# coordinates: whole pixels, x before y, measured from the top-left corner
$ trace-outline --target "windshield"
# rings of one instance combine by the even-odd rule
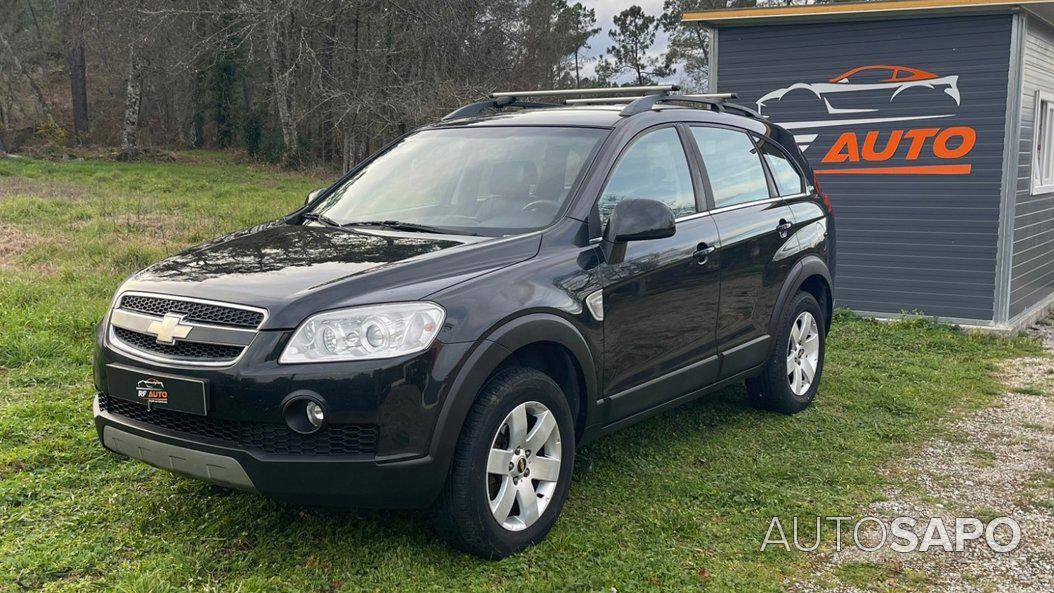
[[[560,212],[581,172],[608,130],[585,128],[526,127],[469,128],[426,130],[409,136],[370,163],[312,209],[313,214],[339,224],[397,222],[412,231],[407,225],[425,225],[453,232],[499,235],[530,231],[549,226]]]

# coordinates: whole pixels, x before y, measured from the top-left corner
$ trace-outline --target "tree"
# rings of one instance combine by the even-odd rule
[[[120,159],[125,160],[131,160],[138,156],[138,136],[142,91],[142,58],[141,51],[137,51],[137,44],[133,42],[129,46],[128,69],[126,89],[125,116],[124,114]]]
[[[685,24],[681,22],[682,15],[686,12],[724,8],[726,4],[725,0],[665,0],[663,13],[660,19],[660,26],[669,36],[666,58],[667,63],[680,66],[685,78],[681,83],[682,87],[691,92],[707,92],[709,84],[710,34],[707,28],[694,24]]]
[[[71,67],[63,67],[67,37],[83,51],[83,76],[92,93],[91,138],[121,147],[131,157],[145,145],[221,148],[243,143],[256,158],[295,164],[314,157],[349,167],[398,135],[498,89],[588,85],[582,69],[589,38],[597,32],[594,12],[573,0],[99,0],[0,0],[0,49],[0,116],[7,131],[50,127],[59,105],[72,107],[74,87],[57,88],[49,74],[58,70],[80,72],[77,50]],[[65,29],[60,12],[72,17]],[[8,135],[8,148],[18,144]]]
[[[596,19],[595,9],[584,7],[579,1],[567,8],[570,23],[569,38],[570,49],[574,59],[574,66],[575,88],[581,88],[581,52],[590,48],[588,41],[594,35],[601,31],[601,27],[595,27]]]
[[[81,0],[55,0],[55,8],[58,15],[65,57],[66,68],[69,79],[74,131],[77,141],[83,141],[88,132],[89,124],[87,94],[87,79],[83,27],[83,13]]]
[[[612,57],[615,70],[620,74],[629,71],[635,78],[635,84],[640,85],[654,84],[654,77],[662,78],[670,75],[673,71],[670,63],[663,57],[650,56],[648,52],[654,44],[656,34],[660,25],[657,17],[647,15],[639,5],[633,5],[615,16],[613,20],[616,28],[609,30],[609,36],[615,44],[607,49]]]

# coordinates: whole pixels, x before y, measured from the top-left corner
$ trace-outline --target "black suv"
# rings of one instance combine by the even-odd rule
[[[671,87],[645,87],[640,97],[579,99],[549,104],[522,100],[536,93],[508,93],[461,109],[388,145],[289,216],[187,250],[134,275],[121,286],[97,335],[95,424],[104,447],[175,472],[304,504],[433,509],[438,533],[463,550],[494,559],[543,540],[567,497],[577,445],[743,379],[752,400],[785,414],[803,410],[814,398],[823,368],[825,336],[831,321],[834,232],[831,208],[791,134],[747,109],[713,96],[675,94]]]

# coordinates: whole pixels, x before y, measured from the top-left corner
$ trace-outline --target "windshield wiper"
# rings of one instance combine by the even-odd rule
[[[300,217],[304,220],[311,220],[321,222],[329,226],[338,227],[338,228],[344,226],[335,220],[323,214],[312,212],[306,213]]]
[[[380,227],[395,230],[441,234],[450,234],[480,236],[478,234],[469,232],[433,226],[394,220],[385,220],[383,221],[356,221],[344,223],[339,226],[344,227],[355,227],[359,226],[374,227]]]

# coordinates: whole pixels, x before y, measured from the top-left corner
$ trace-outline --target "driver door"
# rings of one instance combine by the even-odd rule
[[[627,243],[624,261],[617,264],[605,264],[602,271],[604,294],[604,406],[607,422],[613,422],[702,387],[716,379],[718,369],[715,340],[719,290],[718,228],[710,216],[699,211],[704,203],[702,185],[687,156],[685,130],[673,125],[645,131],[630,143],[613,168],[597,206],[604,225],[615,204],[626,198],[643,198],[661,201],[671,208],[678,220],[673,237]]]

